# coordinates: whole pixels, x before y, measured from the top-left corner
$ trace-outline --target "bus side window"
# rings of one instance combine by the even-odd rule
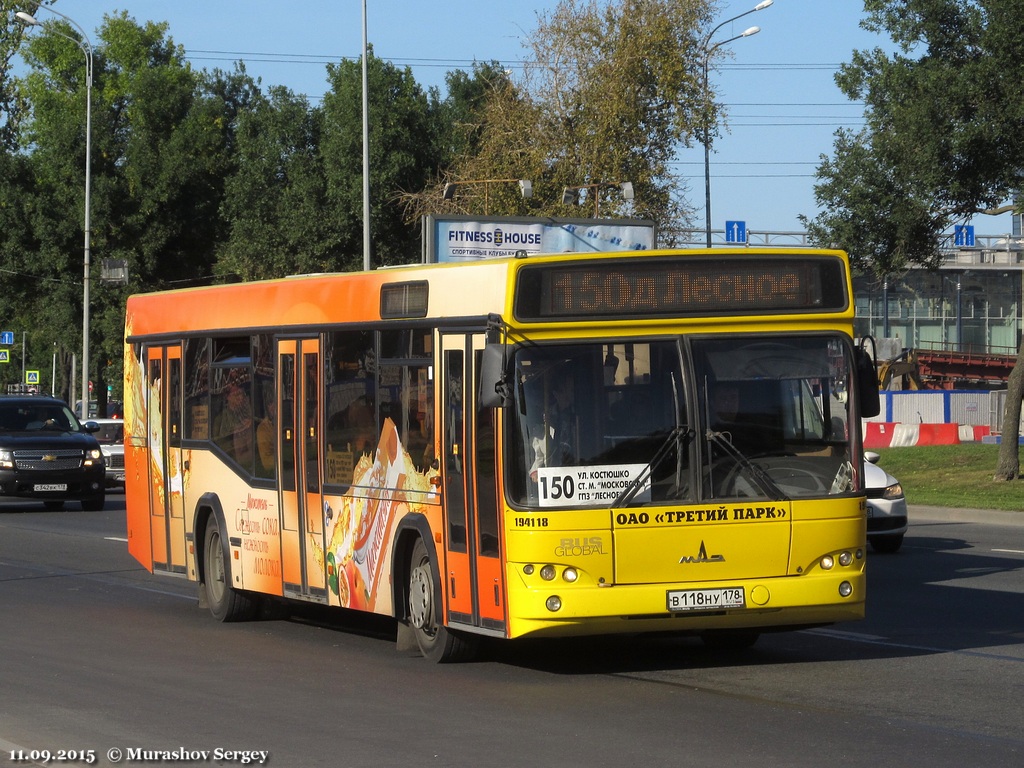
[[[325,399],[324,403],[325,445],[325,484],[346,486],[351,484],[355,467],[363,455],[373,452],[379,434],[375,406],[376,399],[374,333],[369,331],[338,331],[327,335],[327,346],[325,352]]]
[[[188,440],[208,440],[210,435],[210,409],[209,388],[210,362],[209,358],[210,344],[208,339],[187,339],[185,347],[185,369],[186,373],[185,390],[185,435]]]
[[[248,367],[216,369],[214,393],[212,400],[213,432],[213,440],[227,456],[247,472],[252,473],[254,457],[254,435],[253,412],[250,390],[251,383],[248,379],[249,372]]]

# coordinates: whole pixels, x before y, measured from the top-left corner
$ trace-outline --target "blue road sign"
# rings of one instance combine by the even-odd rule
[[[954,245],[960,247],[975,247],[975,234],[973,225],[958,225],[954,227]]]
[[[14,332],[8,331],[0,332],[0,345],[14,345]]]
[[[746,230],[746,225],[745,221],[727,221],[725,229],[726,243],[744,243],[747,241]]]

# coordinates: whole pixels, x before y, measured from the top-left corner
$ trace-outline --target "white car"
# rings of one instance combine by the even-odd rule
[[[908,526],[908,514],[906,501],[901,484],[892,476],[878,465],[879,454],[872,452],[865,452],[864,473],[867,502],[867,538],[874,551],[881,553],[894,553],[900,549]]]
[[[109,419],[93,419],[94,422],[100,425],[100,430],[94,434],[100,444],[106,466],[106,484],[108,488],[125,488],[124,433],[123,419]]]

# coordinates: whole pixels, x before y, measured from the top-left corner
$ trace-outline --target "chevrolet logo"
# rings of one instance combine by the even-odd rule
[[[57,461],[57,456],[50,454],[45,454],[41,457],[43,462],[53,462]]]
[[[702,540],[697,557],[689,556],[684,556],[680,558],[679,563],[702,563],[725,562],[724,556],[720,554],[708,555],[705,543]]]

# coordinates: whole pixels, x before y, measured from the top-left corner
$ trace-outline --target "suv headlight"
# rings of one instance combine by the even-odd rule
[[[13,451],[9,449],[0,449],[0,468],[14,469]]]

